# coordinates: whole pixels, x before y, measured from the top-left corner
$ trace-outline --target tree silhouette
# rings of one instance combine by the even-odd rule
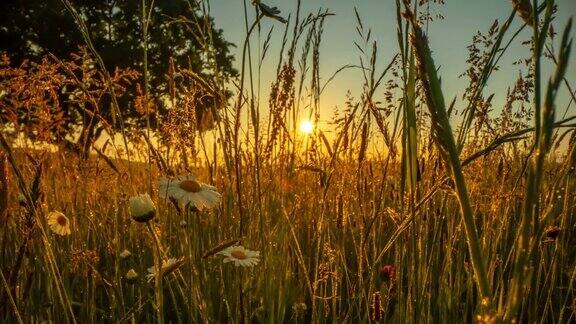
[[[176,67],[189,70],[211,84],[219,84],[223,88],[226,81],[238,74],[232,66],[233,58],[228,49],[234,45],[223,38],[222,30],[214,27],[213,19],[203,14],[194,1],[182,0],[154,1],[154,7],[151,11],[151,22],[148,28],[147,47],[150,95],[156,110],[151,122],[153,128],[157,120],[167,113],[170,91],[168,73]],[[31,1],[17,0],[2,0],[0,4],[0,52],[7,54],[12,62],[40,61],[48,52],[59,58],[67,58],[86,43],[72,16],[60,0]],[[143,72],[143,54],[142,1],[92,0],[76,0],[71,3],[86,23],[93,46],[102,58],[107,70],[111,73],[117,69],[129,69]],[[143,92],[143,80],[141,76],[136,85],[120,98],[123,117],[137,124],[142,122],[136,105],[138,92]],[[99,136],[98,126],[89,126],[79,113],[78,118],[68,118],[69,122],[82,126],[82,136],[87,133],[82,140],[92,142]],[[113,116],[109,96],[103,96],[99,103],[99,114],[106,120],[111,120]],[[214,102],[199,94],[195,109],[198,121],[202,120],[201,115]],[[190,80],[180,80],[179,87],[191,87]],[[62,108],[67,116],[75,116],[67,110],[73,109],[63,104]]]

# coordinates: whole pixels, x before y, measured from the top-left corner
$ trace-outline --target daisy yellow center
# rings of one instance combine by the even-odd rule
[[[58,225],[63,226],[65,226],[67,224],[67,220],[65,216],[59,215],[61,216],[58,216],[56,220],[58,224]]]
[[[194,180],[185,180],[181,182],[180,182],[179,186],[182,190],[193,193],[196,193],[201,191],[201,187],[200,183]]]
[[[243,251],[237,250],[235,250],[230,253],[232,257],[237,258],[235,259],[240,259],[240,260],[248,258],[247,257],[247,256]]]

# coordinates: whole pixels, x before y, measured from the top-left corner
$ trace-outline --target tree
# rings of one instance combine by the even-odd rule
[[[171,68],[185,68],[211,84],[218,84],[223,88],[226,81],[238,74],[232,66],[233,58],[228,49],[234,45],[223,38],[222,30],[214,27],[213,19],[202,12],[193,1],[183,0],[154,1],[147,39],[148,71],[151,100],[156,110],[150,121],[153,128],[156,124],[157,119],[168,112],[169,81],[167,75]],[[111,75],[116,69],[140,71],[140,76],[120,100],[123,118],[140,125],[143,119],[138,119],[138,95],[144,93],[143,64],[142,1],[92,0],[78,0],[71,3],[86,23],[92,43]],[[60,0],[31,1],[13,0],[0,1],[0,52],[6,53],[12,63],[27,60],[38,63],[49,53],[58,58],[67,58],[85,44],[85,40],[71,15]],[[60,91],[64,121],[71,124],[61,128],[72,132],[75,124],[81,127],[81,140],[90,144],[97,138],[102,125],[86,122],[94,119],[81,113],[73,113],[75,103],[68,101],[69,93]],[[103,121],[111,121],[113,117],[110,95],[103,95],[99,100],[98,112]],[[205,96],[198,96],[196,103],[197,120],[202,120],[202,116],[210,102]],[[182,87],[192,86],[189,81],[179,82]]]

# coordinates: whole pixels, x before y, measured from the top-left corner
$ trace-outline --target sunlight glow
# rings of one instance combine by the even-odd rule
[[[314,129],[314,125],[312,121],[308,120],[303,120],[300,125],[300,131],[305,134],[310,134],[312,133]]]

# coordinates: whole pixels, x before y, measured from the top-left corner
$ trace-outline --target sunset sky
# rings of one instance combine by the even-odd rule
[[[365,29],[371,28],[373,37],[378,42],[379,54],[378,66],[382,69],[386,66],[397,51],[396,30],[395,1],[369,0],[356,1],[342,0],[304,0],[302,4],[302,12],[304,16],[321,8],[328,8],[335,16],[327,17],[321,50],[321,77],[324,81],[340,67],[347,64],[358,64],[360,54],[353,42],[361,40],[356,31],[355,6],[362,18]],[[499,0],[474,1],[470,0],[448,0],[445,5],[431,4],[432,11],[442,14],[446,19],[433,22],[430,26],[430,41],[436,63],[440,69],[446,101],[450,101],[456,95],[461,96],[467,82],[467,78],[459,78],[460,74],[465,71],[468,52],[466,46],[470,44],[473,36],[478,30],[485,33],[496,18],[502,24],[511,12],[511,1]],[[211,5],[211,12],[218,27],[223,29],[225,37],[238,46],[232,50],[236,57],[236,67],[240,66],[242,42],[246,34],[244,19],[244,0],[212,0]],[[491,77],[485,96],[495,91],[494,110],[498,110],[505,98],[506,88],[513,84],[520,68],[511,64],[517,57],[528,57],[529,49],[519,43],[530,38],[531,30],[526,29],[518,38],[501,62],[501,70]],[[335,106],[343,107],[346,91],[350,90],[354,96],[359,97],[363,77],[357,68],[341,73],[326,90],[322,99],[322,119],[328,120]],[[262,21],[261,41],[263,42],[271,26],[274,26],[273,39],[270,50],[262,70],[261,90],[264,110],[269,87],[277,64],[277,55],[281,42],[284,26],[276,20],[266,19]],[[558,0],[559,11],[554,26],[556,32],[561,33],[569,17],[576,14],[576,0]],[[267,0],[263,2],[271,6],[277,6],[285,18],[291,13],[295,16],[296,1]],[[572,56],[567,77],[570,81],[576,80],[576,56]],[[568,104],[568,96],[565,87],[558,101],[558,109],[563,112]],[[520,24],[520,19],[516,17],[512,30],[507,33],[509,38]],[[249,14],[255,14],[250,0],[245,0],[249,8]],[[550,66],[545,63],[546,80],[550,74]],[[258,41],[258,35],[254,33],[253,42]]]

